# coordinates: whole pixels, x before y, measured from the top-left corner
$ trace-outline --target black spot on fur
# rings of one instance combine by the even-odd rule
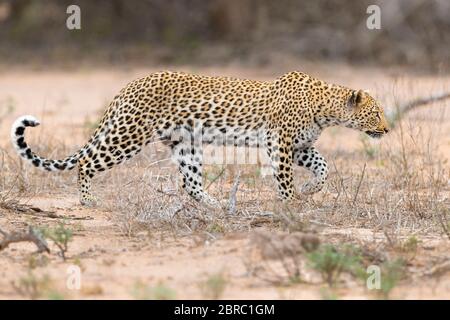
[[[17,139],[17,143],[20,148],[23,149],[27,148],[27,144],[24,141],[24,137],[19,137],[21,138]]]
[[[33,157],[33,155],[31,149],[28,148],[26,151],[26,155],[28,159],[32,159]]]
[[[18,135],[23,135],[25,130],[25,128],[23,127],[18,127],[16,130],[15,134]]]

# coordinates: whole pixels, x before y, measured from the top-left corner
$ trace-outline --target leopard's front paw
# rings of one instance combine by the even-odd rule
[[[220,201],[206,193],[203,193],[200,197],[199,202],[211,208],[215,209],[219,209],[223,207],[222,203]]]
[[[321,191],[324,185],[324,181],[314,179],[303,184],[303,185],[301,188],[301,193],[306,195],[310,195],[318,192]]]
[[[88,194],[90,195],[82,195],[80,198],[80,203],[84,206],[89,207],[93,207],[97,205],[98,204],[98,200],[95,196]]]

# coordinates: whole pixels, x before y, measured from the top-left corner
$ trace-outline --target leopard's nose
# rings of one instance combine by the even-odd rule
[[[384,133],[388,133],[389,131],[389,129],[385,128],[384,129]]]

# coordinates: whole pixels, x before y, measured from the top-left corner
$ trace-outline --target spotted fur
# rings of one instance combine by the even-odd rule
[[[91,180],[95,174],[110,168],[137,154],[143,147],[155,138],[159,138],[172,149],[173,157],[182,175],[184,189],[196,200],[217,204],[203,189],[202,174],[202,143],[233,145],[247,145],[266,148],[274,171],[279,197],[285,200],[294,199],[293,163],[303,167],[313,173],[313,179],[303,185],[301,192],[309,194],[321,191],[328,174],[327,162],[313,145],[323,130],[329,126],[340,125],[362,131],[373,137],[380,137],[388,131],[382,108],[370,95],[363,91],[326,83],[301,72],[290,72],[273,81],[264,82],[223,77],[209,77],[176,72],[159,72],[131,82],[113,99],[88,143],[77,152],[63,160],[49,160],[35,154],[28,146],[24,138],[25,127],[40,125],[38,120],[31,116],[22,116],[13,124],[11,134],[13,144],[21,156],[35,166],[48,171],[69,170],[78,165],[78,179],[81,204],[91,204],[96,201],[91,192]],[[194,139],[199,133],[201,140]]]

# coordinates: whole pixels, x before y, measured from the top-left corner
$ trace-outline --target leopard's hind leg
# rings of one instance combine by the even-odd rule
[[[145,130],[143,128],[129,127],[125,131],[116,126],[102,137],[93,142],[80,158],[78,162],[78,184],[81,204],[89,206],[96,204],[97,200],[91,193],[91,180],[98,172],[102,172],[129,159],[140,152],[143,146],[150,141],[153,132],[149,129]]]
[[[78,170],[78,183],[80,202],[82,205],[89,206],[95,205],[97,203],[97,199],[92,195],[91,190],[91,181],[95,171],[91,171],[90,166],[90,162],[84,162],[83,164],[79,163]]]
[[[188,136],[183,139],[176,141],[171,141],[172,159],[178,164],[180,173],[182,174],[183,188],[189,195],[199,202],[215,207],[220,207],[220,202],[212,197],[203,189],[202,168],[203,153],[202,150],[202,143],[194,141],[193,135],[188,134]]]

